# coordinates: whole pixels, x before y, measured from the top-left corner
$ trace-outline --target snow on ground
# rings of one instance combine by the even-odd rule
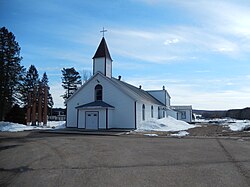
[[[229,130],[236,131],[242,131],[244,128],[249,127],[250,127],[250,120],[238,120],[230,118],[225,118],[221,119],[196,119],[195,123],[196,122],[201,123],[208,123],[212,125],[214,124],[219,125],[227,126],[231,129]]]
[[[136,130],[137,132],[148,131],[178,131],[185,130],[196,127],[197,126],[193,125],[187,123],[183,121],[177,120],[175,118],[168,116],[167,118],[157,119],[151,119],[147,121],[145,121],[139,124],[137,130]]]
[[[159,135],[155,134],[144,134],[144,136],[146,136],[157,137]]]
[[[187,136],[189,133],[187,131],[180,131],[180,132],[173,134],[170,135],[172,136],[180,137]]]
[[[43,130],[54,129],[65,128],[65,121],[48,121],[48,123],[46,127],[39,126],[41,127],[35,126],[29,126],[21,124],[16,123],[6,122],[1,121],[0,124],[0,131],[16,132],[28,130],[32,130],[36,129]]]
[[[47,127],[55,129],[59,129],[66,128],[65,123],[65,121],[48,121],[47,126]]]
[[[228,125],[231,130],[234,131],[240,131],[244,129],[246,127],[250,126],[250,121],[248,120],[232,120],[230,121],[226,124],[223,125]]]

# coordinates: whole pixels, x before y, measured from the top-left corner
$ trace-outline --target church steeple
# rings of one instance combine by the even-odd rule
[[[108,58],[112,61],[107,45],[104,37],[103,37],[100,43],[94,56],[93,59],[96,58],[98,58],[103,57]]]
[[[100,72],[102,73],[106,76],[111,78],[112,76],[112,59],[108,49],[108,47],[106,43],[104,36],[101,41],[93,58],[93,74],[98,73],[96,72]]]

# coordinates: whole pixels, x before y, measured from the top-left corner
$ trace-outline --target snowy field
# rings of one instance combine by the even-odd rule
[[[54,129],[58,129],[65,128],[65,121],[48,121],[48,123],[46,127],[39,126],[41,127],[35,126],[29,126],[21,124],[13,123],[9,122],[5,122],[1,121],[0,124],[0,131],[16,132],[28,130],[33,130],[37,129],[42,130]]]
[[[205,123],[213,125],[215,124],[218,125],[227,126],[231,129],[229,130],[236,131],[241,131],[248,127],[250,127],[250,120],[238,120],[229,118],[225,118],[223,119],[213,119],[209,120],[205,119],[196,119],[195,122],[200,123]]]

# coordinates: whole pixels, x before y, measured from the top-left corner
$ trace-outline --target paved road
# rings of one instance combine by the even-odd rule
[[[250,186],[250,139],[202,138],[174,138],[131,136],[97,136],[75,135],[60,135],[40,133],[32,133],[24,132],[15,134],[4,133],[0,133],[0,186],[89,186],[193,186],[234,186],[239,187]]]

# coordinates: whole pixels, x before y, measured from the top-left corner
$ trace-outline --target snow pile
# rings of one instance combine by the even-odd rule
[[[227,126],[231,129],[229,130],[236,131],[240,131],[250,128],[250,120],[238,120],[230,118],[225,118],[221,119],[198,119],[194,122],[203,123],[207,123],[213,125],[220,125]]]
[[[159,136],[156,134],[143,134],[146,136],[155,137]]]
[[[0,131],[16,132],[28,130],[32,130],[36,129],[43,130],[47,130],[52,128],[54,129],[65,128],[65,122],[63,121],[49,121],[46,127],[39,126],[41,127],[35,126],[29,126],[21,124],[16,123],[6,122],[1,121],[0,124]]]
[[[171,134],[171,136],[181,137],[186,136],[189,134],[187,131],[181,131],[175,134]]]
[[[241,131],[245,129],[245,128],[250,126],[250,121],[248,120],[237,120],[229,119],[231,120],[227,121],[228,122],[222,125],[226,125],[229,126],[230,130],[235,131]]]
[[[47,126],[47,127],[55,129],[59,129],[66,128],[65,123],[65,121],[48,121]]]
[[[0,125],[0,131],[4,131],[15,132],[27,130],[33,130],[34,128],[34,126],[28,126],[20,124],[8,122],[2,122],[1,120]]]
[[[157,119],[151,119],[147,121],[145,121],[139,124],[137,130],[135,130],[140,132],[143,131],[178,131],[190,129],[195,127],[195,125],[191,125],[183,121],[177,120],[175,118],[168,116],[167,118]]]

